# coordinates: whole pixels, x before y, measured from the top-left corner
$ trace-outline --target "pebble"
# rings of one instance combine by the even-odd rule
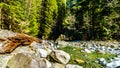
[[[100,64],[102,65],[106,65],[107,63],[105,59],[104,58],[100,58],[99,61]]]
[[[91,51],[87,49],[84,49],[84,52],[89,53],[91,53]]]

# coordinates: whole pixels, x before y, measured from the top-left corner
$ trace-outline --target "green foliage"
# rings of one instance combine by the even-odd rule
[[[39,30],[40,28],[39,36],[44,39],[48,39],[49,35],[50,35],[52,26],[55,24],[57,16],[58,8],[58,6],[56,0],[48,0],[46,1],[42,1],[42,6],[41,15],[40,22],[40,26]]]
[[[7,1],[6,3],[6,1],[2,3],[0,3],[1,5],[1,16],[2,14],[1,27],[2,29],[6,29],[14,31],[26,33],[30,35],[34,36],[38,35],[39,30],[38,26],[39,27],[38,19],[37,19],[39,15],[38,14],[39,11],[41,10],[40,7],[41,0],[20,0],[22,1],[14,0],[10,0],[12,1]]]
[[[19,21],[14,18],[14,13],[12,12],[13,10],[12,11],[13,5],[12,7],[10,3],[11,1],[4,2],[4,1],[0,3],[0,15],[1,13],[0,17],[1,15],[0,24],[0,28],[2,29],[6,29],[19,32],[20,31],[19,27],[20,29],[20,26],[19,23],[20,25]]]
[[[40,5],[41,7],[41,0],[28,0],[24,3],[27,5],[24,6],[25,8],[24,7],[25,11],[24,12],[25,16],[25,20],[22,24],[21,22],[23,32],[33,36],[37,36],[39,32],[39,27],[40,23],[38,22],[39,14],[38,13],[41,9]]]
[[[89,1],[91,0],[80,0],[82,1],[76,0],[68,0],[67,4],[69,9],[70,9],[72,15],[75,15],[76,19],[74,23],[75,27],[74,31],[75,33],[80,35],[82,37],[77,36],[80,38],[78,38],[74,36],[75,39],[88,40],[92,40],[90,39],[97,40],[105,40],[113,38],[113,35],[117,33],[119,36],[118,32],[119,34],[119,27],[120,27],[119,25],[120,21],[117,19],[120,19],[120,14],[118,9],[119,7],[120,1],[116,0],[112,1],[106,1],[98,0],[100,1],[93,0]],[[68,28],[67,32],[69,30]],[[73,33],[72,36],[74,35]]]
[[[57,2],[57,7],[58,5],[57,12],[58,10],[57,15],[55,22],[56,21],[53,26],[52,29],[51,33],[49,38],[53,40],[56,40],[60,35],[61,34],[63,33],[63,26],[64,28],[63,24],[65,20],[66,16],[66,0],[56,0]]]

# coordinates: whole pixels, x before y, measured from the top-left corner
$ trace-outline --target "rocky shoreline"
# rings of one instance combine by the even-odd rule
[[[58,50],[54,48],[54,44],[50,42],[42,40],[41,41],[43,42],[38,42],[36,39],[36,38],[23,34],[20,34],[16,33],[6,30],[0,30],[0,36],[1,34],[0,39],[1,39],[0,46],[0,68],[83,68],[83,67],[79,65],[69,64],[68,63],[70,59],[70,55],[67,53],[61,50]]]
[[[117,68],[115,67],[119,68],[120,66],[120,43],[116,41],[112,42],[114,41],[110,42],[110,41],[105,42],[107,41],[82,41],[72,42],[58,41],[58,47],[63,46],[61,47],[70,46],[81,48],[81,52],[90,53],[95,52],[99,53],[104,54],[108,53],[117,55],[117,56],[113,58],[109,58],[109,62],[106,61],[105,58],[100,57],[102,58],[98,58],[98,60],[94,61],[102,65],[107,68]]]
[[[37,42],[36,39],[27,35],[23,36],[21,36],[22,34],[19,36],[16,36],[17,34],[13,32],[6,30],[0,30],[0,41],[1,39],[0,46],[0,68],[83,68],[82,66],[74,64],[69,64],[69,62],[71,58],[69,54],[62,50],[58,50],[59,47],[73,46],[74,47],[81,48],[80,52],[90,53],[95,52],[97,52],[104,55],[105,54],[107,53],[114,54],[117,56],[113,58],[108,59],[110,60],[108,61],[102,57],[97,60],[95,60],[95,62],[100,64],[104,66],[106,68],[119,68],[120,66],[120,43],[116,41],[97,41],[76,41],[72,42],[64,41],[59,41],[56,43],[52,42],[54,41],[40,40],[43,42]],[[11,41],[4,44],[3,44],[6,39],[8,40],[6,41]],[[12,44],[11,46],[11,43],[14,43],[14,45]],[[18,42],[19,44],[19,45],[17,44]],[[32,38],[32,42],[31,40]]]
[[[56,47],[72,46],[78,47],[84,49],[84,51],[89,52],[99,51],[104,54],[105,53],[118,54],[119,56],[120,52],[120,43],[118,42],[113,42],[107,41],[109,42],[103,41],[81,41],[77,42],[79,41],[75,42],[70,42],[62,41],[58,41],[57,45],[59,45]]]

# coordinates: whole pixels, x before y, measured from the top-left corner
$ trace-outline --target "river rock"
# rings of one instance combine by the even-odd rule
[[[106,68],[115,68],[120,67],[120,60],[116,61],[113,61],[109,63],[106,64]]]
[[[106,65],[107,63],[107,62],[104,58],[100,58],[99,61],[100,64],[102,65]]]
[[[91,53],[91,51],[87,49],[84,49],[84,52],[89,53]]]
[[[25,53],[24,54],[26,53],[28,54],[32,54],[36,53],[36,51],[31,49],[29,46],[19,46],[21,47],[17,47],[11,54]]]
[[[47,68],[52,68],[52,65],[48,60],[44,59],[46,63]]]
[[[39,49],[44,49],[44,46],[43,45],[39,43],[34,41],[35,42],[33,42],[28,46],[32,47],[30,48],[34,50]]]
[[[70,59],[70,55],[67,53],[61,50],[56,50],[52,51],[52,53],[50,55],[54,60],[63,64],[67,64],[68,63]]]
[[[84,68],[82,66],[78,65],[70,64],[68,64],[67,63],[66,68]]]
[[[35,57],[31,57],[34,55],[30,56],[30,54],[27,54],[19,53],[15,55],[13,55],[13,57],[8,60],[7,67],[12,68],[52,68],[52,65],[47,59],[43,58],[38,57],[40,58]]]
[[[0,55],[0,68],[6,68],[6,66],[9,60],[13,55],[6,54],[4,55]]]
[[[47,45],[43,44],[45,45],[35,42],[32,42],[30,46],[31,49],[37,52],[37,54],[38,54],[43,58],[47,57],[47,55],[48,55],[53,51],[49,48],[45,48],[50,45],[45,44]]]
[[[28,68],[30,63],[32,59],[29,57],[21,53],[19,53],[17,54],[10,59],[7,64],[7,67],[10,68]]]
[[[47,68],[47,67],[46,63],[44,59],[32,59],[31,63],[30,64],[30,68]]]
[[[53,67],[51,68],[65,68],[65,65],[58,63],[53,63],[52,65]]]
[[[42,49],[37,49],[37,51],[40,55],[42,58],[46,58],[48,54],[46,50]]]

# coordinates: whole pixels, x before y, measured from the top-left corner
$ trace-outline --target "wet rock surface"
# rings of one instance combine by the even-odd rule
[[[67,64],[68,63],[70,59],[70,55],[67,53],[63,51],[59,50],[56,50],[52,51],[52,53],[50,55],[52,58],[58,62],[62,63],[63,64]]]

